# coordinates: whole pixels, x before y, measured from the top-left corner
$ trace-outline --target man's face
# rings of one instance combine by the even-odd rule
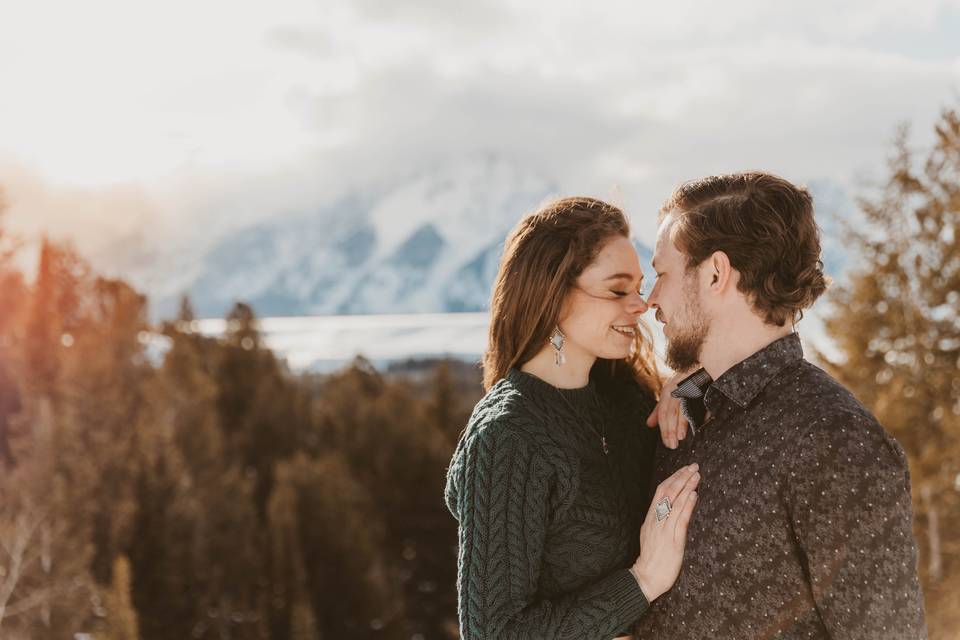
[[[701,306],[698,275],[698,269],[687,270],[686,257],[675,245],[671,237],[674,215],[665,217],[659,228],[653,262],[657,277],[654,287],[648,299],[648,304],[656,310],[656,319],[662,323],[667,343],[666,364],[676,371],[685,371],[699,363],[702,348],[709,331],[709,319]]]

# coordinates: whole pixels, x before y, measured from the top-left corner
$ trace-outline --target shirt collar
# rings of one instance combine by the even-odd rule
[[[671,393],[672,397],[679,398],[695,399],[703,397],[707,389],[713,381],[709,374],[704,368],[701,368],[679,382],[676,387]]]
[[[728,398],[742,408],[747,407],[775,376],[788,366],[802,359],[803,352],[799,336],[795,331],[776,340],[726,371],[709,386],[721,392]]]
[[[705,394],[713,380],[705,369],[701,368],[678,383],[677,387],[671,392],[672,396],[680,399],[680,408],[681,412],[688,422],[692,434],[696,436],[696,430],[704,423],[706,416]]]

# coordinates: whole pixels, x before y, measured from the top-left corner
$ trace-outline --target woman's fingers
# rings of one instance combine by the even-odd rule
[[[669,497],[671,503],[675,502],[683,488],[697,472],[698,466],[694,464],[691,464],[670,476],[664,483],[666,485],[663,489],[663,496]]]
[[[671,517],[675,516],[674,541],[681,544],[685,543],[689,524],[698,498],[697,492],[692,489],[686,492],[680,499],[678,508],[671,515]]]
[[[696,475],[698,476],[699,465],[695,463],[678,470],[658,486],[655,502],[665,497],[669,498],[672,504],[681,492],[684,486]]]
[[[668,498],[670,505],[670,517],[678,509],[680,504],[685,500],[685,496],[694,491],[700,482],[699,465],[695,463],[678,470],[666,480],[659,485],[648,510],[645,522],[653,525],[663,521],[656,519],[657,504],[661,502],[663,498]]]
[[[689,466],[678,469],[673,474],[657,486],[654,496],[649,506],[646,518],[645,523],[654,521],[656,508],[657,503],[661,501],[663,497],[670,497],[669,488],[674,481],[680,476],[688,472]]]
[[[656,494],[640,532],[640,555],[632,567],[648,600],[652,601],[668,590],[675,582],[679,573],[684,553],[687,530],[696,500],[696,491],[700,478],[698,464],[692,464],[678,470],[658,486]],[[656,506],[665,496],[671,500],[672,508],[667,518],[657,521],[656,516]]]
[[[676,500],[673,503],[673,508],[670,515],[674,525],[673,534],[674,543],[685,544],[688,527],[698,495],[696,492],[701,477],[698,472],[690,476],[677,496]]]
[[[677,493],[675,497],[671,497],[671,513],[681,508],[691,493],[695,492],[699,484],[701,477],[698,471],[689,476],[682,487]]]
[[[690,465],[696,467],[691,475],[687,478],[678,494],[676,499],[679,500],[684,496],[684,492],[689,492],[695,490],[697,487],[701,478],[698,465]]]

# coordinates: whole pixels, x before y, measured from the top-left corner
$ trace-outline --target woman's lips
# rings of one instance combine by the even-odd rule
[[[610,327],[616,332],[622,335],[630,337],[634,336],[636,333],[636,327],[633,325],[621,325],[619,326],[615,325]]]

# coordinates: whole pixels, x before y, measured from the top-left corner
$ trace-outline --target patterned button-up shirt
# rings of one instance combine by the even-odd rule
[[[777,340],[711,381],[698,372],[697,382],[707,386],[701,400],[710,416],[675,450],[659,447],[654,472],[654,486],[683,466],[697,461],[701,475],[698,504],[690,524],[683,569],[673,589],[656,600],[634,629],[636,639],[847,638],[869,640],[926,638],[922,597],[918,579],[907,460],[898,444],[851,394],[825,372],[803,359],[799,337],[794,333]]]

